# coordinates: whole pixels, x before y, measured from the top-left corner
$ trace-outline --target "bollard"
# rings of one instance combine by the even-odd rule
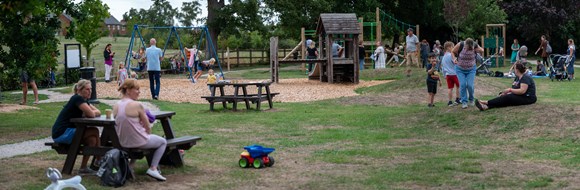
[[[93,67],[83,67],[79,69],[81,73],[81,78],[83,79],[90,80],[91,82],[92,90],[91,97],[89,101],[89,103],[93,104],[97,104],[100,102],[97,100],[96,89],[96,85],[95,68]]]

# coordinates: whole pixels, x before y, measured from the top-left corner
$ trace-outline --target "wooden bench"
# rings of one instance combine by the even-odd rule
[[[195,145],[197,141],[203,139],[198,136],[183,136],[176,138],[172,139],[168,139],[167,142],[165,155],[174,150],[188,150]],[[80,151],[78,151],[78,155],[85,155],[104,156],[107,152],[115,147],[110,146],[90,147],[86,147],[81,145]],[[151,154],[156,150],[154,149],[128,148],[120,148],[120,149],[129,153],[130,158],[140,159],[149,154]],[[67,154],[70,146],[70,144],[57,143],[53,142],[46,142],[44,146],[49,146],[53,149],[59,154]],[[112,144],[111,142],[107,142],[103,144]]]
[[[203,96],[200,98],[206,99],[210,104],[210,110],[213,111],[214,109],[214,103],[219,102],[233,103],[233,110],[237,110],[237,104],[238,102],[247,101],[253,103],[257,103],[258,101],[262,102],[264,101],[268,101],[268,97],[266,94],[262,94],[261,96],[257,94],[249,94],[245,96],[241,95],[241,96],[230,95],[218,96]],[[281,94],[279,93],[271,93],[270,95],[272,99],[273,98],[277,95]],[[246,108],[250,110],[249,104],[246,104]],[[226,108],[225,105],[224,103],[224,108]]]

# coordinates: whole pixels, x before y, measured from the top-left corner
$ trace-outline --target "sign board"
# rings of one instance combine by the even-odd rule
[[[66,58],[67,68],[79,68],[81,63],[81,55],[80,57],[81,50],[79,49],[67,49],[65,54]]]

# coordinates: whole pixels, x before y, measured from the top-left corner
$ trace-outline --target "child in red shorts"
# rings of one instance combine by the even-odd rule
[[[442,66],[442,70],[446,80],[448,89],[448,98],[449,96],[448,106],[452,106],[460,104],[459,93],[459,82],[456,74],[453,54],[451,52],[454,46],[454,42],[446,42],[444,45],[445,54],[444,55],[441,62]],[[455,102],[451,101],[453,100],[453,88],[455,88]]]

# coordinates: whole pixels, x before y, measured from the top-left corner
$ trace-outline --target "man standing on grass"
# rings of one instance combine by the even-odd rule
[[[407,31],[406,41],[405,52],[404,50],[406,62],[406,66],[409,67],[410,63],[412,65],[413,63],[417,64],[418,67],[419,65],[417,52],[417,48],[419,44],[419,41],[417,36],[413,34],[414,30],[410,27]],[[408,76],[409,78],[411,71],[408,67],[407,72],[407,78]]]
[[[146,49],[145,55],[146,53],[147,68],[149,76],[150,84],[150,89],[152,98],[156,100],[159,98],[160,84],[160,66],[162,59],[163,61],[162,53],[161,49],[156,47],[156,41],[154,37],[150,41],[150,47]]]

